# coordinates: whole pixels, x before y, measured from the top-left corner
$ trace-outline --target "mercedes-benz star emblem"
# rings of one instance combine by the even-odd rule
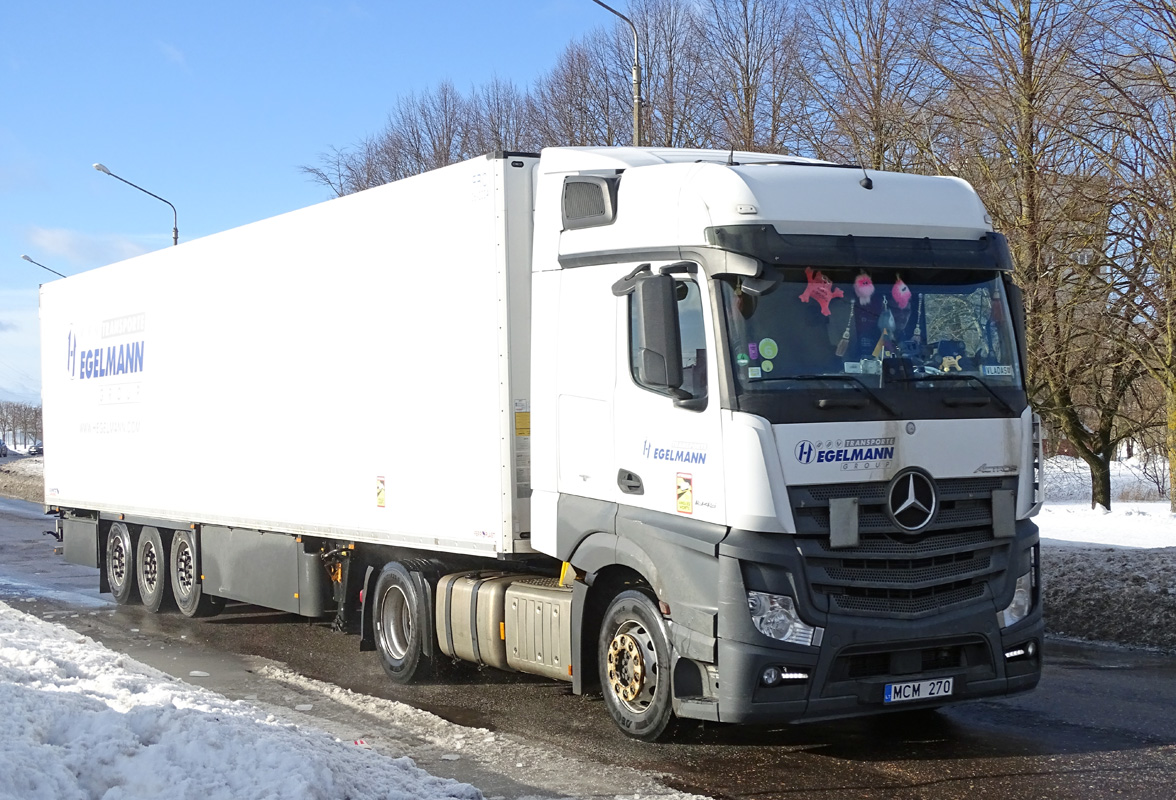
[[[937,496],[934,484],[931,478],[921,471],[912,469],[901,472],[892,480],[887,493],[887,509],[892,520],[898,527],[909,532],[920,530],[930,523],[934,517],[937,507]]]

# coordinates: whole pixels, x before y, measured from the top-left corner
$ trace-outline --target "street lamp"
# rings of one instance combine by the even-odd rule
[[[40,267],[60,277],[65,278],[67,276],[40,263],[34,260],[27,255],[23,254],[19,257],[24,260]]]
[[[109,171],[105,166],[100,163],[94,163],[93,168],[100,172],[117,179],[169,205],[173,212],[173,245],[178,245],[178,218],[174,205],[163,198]]]
[[[641,142],[640,127],[640,76],[638,56],[638,35],[634,23],[628,18],[599,0],[592,0],[598,5],[608,10],[628,23],[632,30],[634,43],[634,57],[632,71],[633,99],[633,147],[639,147]]]

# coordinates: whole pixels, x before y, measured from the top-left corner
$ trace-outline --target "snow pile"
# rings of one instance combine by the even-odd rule
[[[338,798],[394,800],[455,798],[474,800],[483,796],[474,786],[428,775],[408,758],[391,758],[261,714],[257,709],[176,680],[60,626],[40,621],[0,602],[0,707],[6,719],[4,736],[0,737],[0,764],[4,765],[0,797],[24,800],[88,798],[156,798],[205,800],[251,798]]]
[[[44,466],[43,456],[27,457],[19,457],[13,450],[8,457],[0,459],[0,495],[33,502],[43,502],[44,496],[43,470]]]
[[[1176,652],[1176,548],[1156,549],[1130,549],[1106,547],[1045,547],[1043,551],[1044,613],[1047,631],[1054,635]]]

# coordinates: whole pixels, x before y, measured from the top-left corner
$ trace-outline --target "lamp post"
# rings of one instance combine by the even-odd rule
[[[27,255],[23,254],[19,257],[24,260],[40,267],[60,277],[65,278],[67,276],[40,263],[34,260]]]
[[[163,198],[111,172],[102,163],[94,163],[93,168],[100,172],[117,179],[167,204],[173,210],[173,245],[178,245],[178,216],[174,205]]]
[[[633,34],[634,52],[632,71],[633,99],[633,147],[639,147],[641,143],[640,124],[640,75],[638,55],[638,34],[635,26],[630,19],[599,0],[592,1],[609,11],[629,24]]]

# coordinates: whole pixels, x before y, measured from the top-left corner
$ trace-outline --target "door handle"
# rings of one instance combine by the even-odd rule
[[[643,484],[641,478],[634,472],[622,469],[618,473],[617,481],[620,488],[623,493],[635,495],[643,495]]]

